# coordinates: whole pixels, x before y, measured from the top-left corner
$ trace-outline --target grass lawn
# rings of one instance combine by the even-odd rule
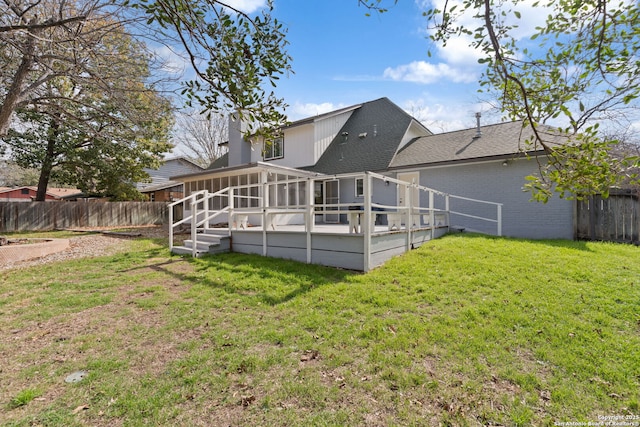
[[[598,422],[615,415],[640,424],[640,248],[626,245],[559,241],[529,241],[460,234],[438,239],[365,274],[254,256],[226,254],[196,260],[170,256],[165,241],[134,239],[126,251],[113,256],[49,264],[32,269],[4,271],[0,283],[0,425],[19,426],[255,425],[260,426],[318,425],[322,426],[453,425],[553,426],[566,422]],[[79,383],[65,383],[65,377],[81,369],[89,374]]]

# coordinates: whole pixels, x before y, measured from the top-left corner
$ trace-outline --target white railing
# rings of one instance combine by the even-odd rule
[[[200,227],[208,230],[211,220],[229,211],[229,207],[227,203],[230,188],[226,188],[211,194],[206,190],[197,191],[179,200],[169,204],[169,247],[171,251],[174,246],[174,232],[176,227],[186,223],[190,223],[190,232],[192,243],[192,255],[196,257],[197,251],[197,234]],[[175,206],[182,205],[184,214],[182,219],[174,223],[173,212]],[[210,202],[217,198],[221,199],[220,200],[221,209],[214,210],[210,209]],[[198,205],[202,205],[202,209],[199,209]],[[187,210],[187,202],[189,208]],[[189,216],[186,212],[190,212]]]
[[[238,230],[240,224],[246,226],[250,214],[260,218],[264,241],[263,247],[266,254],[266,232],[275,230],[278,215],[294,214],[302,215],[305,231],[310,242],[316,215],[323,214],[347,215],[349,222],[349,233],[357,232],[363,234],[367,254],[373,232],[384,233],[384,229],[375,231],[375,215],[386,215],[388,224],[387,233],[404,229],[407,234],[407,247],[411,245],[413,229],[450,227],[452,215],[495,224],[497,235],[502,235],[502,204],[452,195],[427,187],[371,172],[330,176],[304,177],[287,177],[282,180],[274,179],[265,172],[261,182],[228,187],[214,193],[203,190],[197,191],[169,205],[170,225],[169,245],[173,250],[175,228],[189,222],[194,256],[197,252],[197,235],[200,228],[207,229],[213,220],[226,213],[230,234],[233,223]],[[316,204],[314,198],[315,181],[355,179],[363,179],[363,199],[357,202]],[[460,200],[466,203],[481,204],[485,208],[465,211],[451,209],[451,200]],[[378,186],[376,198],[383,197],[401,199],[402,203],[383,204],[373,202],[374,185]],[[181,204],[184,208],[184,218],[173,223],[173,207]],[[396,187],[396,192],[383,190],[392,185]],[[484,210],[487,215],[478,215],[476,210]]]

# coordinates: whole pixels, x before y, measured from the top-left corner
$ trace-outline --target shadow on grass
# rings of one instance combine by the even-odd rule
[[[139,252],[139,260],[134,267],[119,270],[118,273],[130,273],[148,270],[159,272],[189,285],[199,284],[208,287],[222,290],[228,293],[255,300],[273,306],[281,304],[322,286],[341,282],[352,276],[362,274],[358,272],[302,263],[296,261],[237,253],[225,253],[205,256],[201,258],[182,257],[177,255],[167,256],[167,248],[157,248]],[[176,266],[184,262],[192,267],[193,271],[179,271]],[[158,258],[157,262],[144,262]],[[128,254],[122,254],[125,258]]]
[[[223,290],[226,292],[246,297],[254,298],[263,303],[273,306],[284,303],[322,286],[339,283],[350,277],[361,273],[289,260],[237,253],[224,253],[200,258],[191,261],[197,265],[197,270],[205,277],[199,280],[204,285]]]
[[[197,277],[191,273],[179,272],[170,269],[170,267],[185,263],[194,264],[193,260],[194,259],[167,254],[168,250],[166,247],[151,249],[140,252],[141,256],[139,260],[143,263],[130,268],[117,270],[120,273],[130,273],[145,270],[151,270],[157,272],[159,272],[183,282],[193,283],[198,281]],[[143,261],[158,258],[167,260],[153,263],[146,263]],[[127,253],[119,255],[122,256],[127,256]]]

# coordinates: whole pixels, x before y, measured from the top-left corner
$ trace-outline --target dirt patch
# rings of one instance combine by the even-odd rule
[[[132,238],[138,237],[149,238],[168,238],[168,228],[160,226],[146,226],[123,229],[103,228],[92,228],[74,229],[73,231],[85,233],[89,232],[96,234],[83,235],[66,239],[54,239],[67,241],[67,246],[54,252],[38,254],[32,257],[20,259],[16,258],[4,259],[0,252],[0,271],[13,268],[25,268],[53,262],[90,257],[95,257],[114,254],[125,247],[128,241]],[[180,240],[181,236],[176,236],[177,244]]]

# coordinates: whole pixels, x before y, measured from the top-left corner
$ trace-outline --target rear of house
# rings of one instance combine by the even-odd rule
[[[480,126],[480,117],[476,128],[434,135],[416,120],[386,98],[382,98],[290,123],[271,141],[244,140],[242,123],[232,120],[229,127],[229,152],[205,171],[173,178],[185,184],[185,196],[204,189],[214,192],[228,186],[245,185],[259,182],[261,170],[266,167],[276,168],[270,174],[290,175],[294,178],[311,174],[325,179],[314,179],[314,203],[363,204],[362,178],[345,178],[343,174],[373,172],[459,196],[452,208],[466,211],[477,209],[478,216],[484,217],[488,207],[477,204],[474,200],[490,201],[503,205],[502,233],[508,236],[539,239],[555,238],[574,239],[574,202],[555,198],[544,204],[530,201],[530,194],[522,190],[526,176],[537,173],[539,162],[544,162],[544,153],[529,146],[530,132],[520,121]],[[396,187],[374,182],[372,202],[387,205],[404,203]],[[451,217],[452,225],[469,230],[495,234],[495,226],[468,216],[455,215]],[[296,204],[300,202],[294,187],[283,185],[275,196],[279,205]],[[327,214],[318,218],[329,223],[345,223],[348,216]]]
[[[544,162],[544,153],[529,145],[530,133],[521,121],[480,126],[463,131],[434,134],[386,98],[382,98],[290,124],[268,140],[248,140],[244,138],[242,123],[232,120],[229,127],[229,152],[204,171],[172,178],[185,184],[184,219],[178,223],[192,222],[192,253],[198,251],[196,227],[222,226],[232,237],[231,250],[288,258],[327,265],[367,270],[394,255],[418,246],[452,227],[489,234],[538,239],[572,239],[574,235],[574,202],[556,198],[545,204],[531,202],[529,194],[522,189],[526,176],[537,173],[539,162]],[[327,231],[331,225],[344,225],[343,231]]]

